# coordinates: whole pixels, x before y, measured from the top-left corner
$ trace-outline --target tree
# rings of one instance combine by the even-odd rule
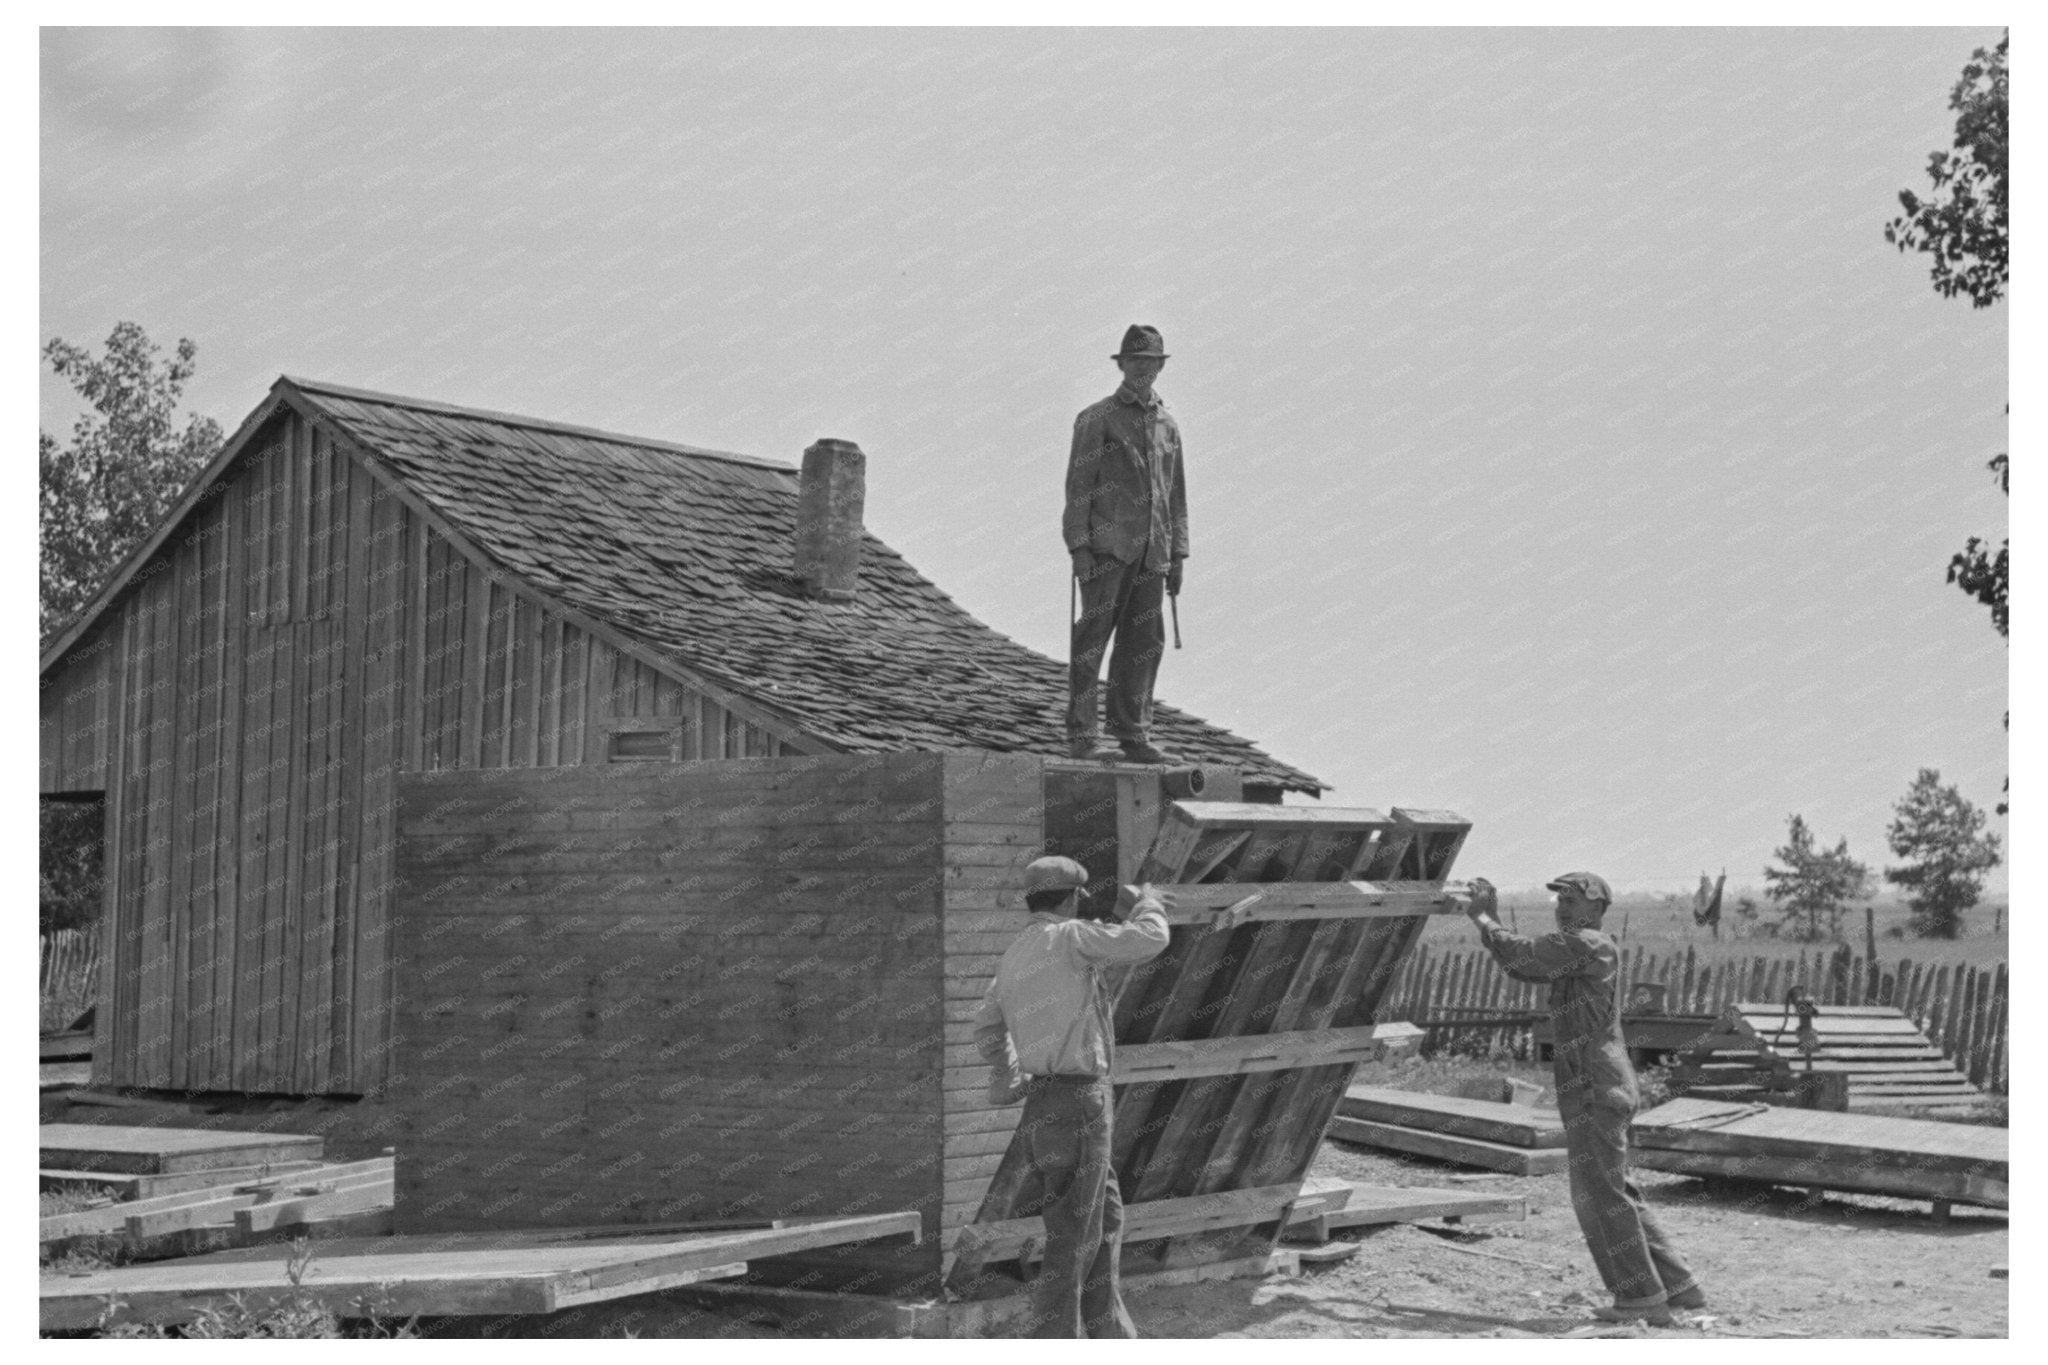
[[[180,427],[176,412],[185,384],[195,372],[196,346],[188,339],[179,339],[174,358],[166,362],[138,324],[121,321],[107,339],[103,357],[54,337],[43,347],[43,356],[90,406],[75,423],[67,446],[46,433],[39,433],[40,631],[45,643],[89,601],[107,577],[146,536],[222,445],[222,429],[212,419],[189,414]]]
[[[1948,569],[1948,581],[1956,584],[1990,610],[1994,627],[2001,637],[2009,637],[2009,538],[2002,542],[1995,556],[1991,555],[1988,542],[1972,536],[1964,549],[1953,556]],[[1987,463],[2004,494],[2009,495],[2009,456],[2002,452]]]
[[[1966,294],[1977,308],[1987,307],[2003,296],[2008,286],[2008,33],[1993,50],[1976,49],[1951,92],[1949,107],[1957,113],[1953,153],[1931,152],[1927,169],[1935,194],[1925,201],[1906,189],[1898,195],[1905,214],[1886,224],[1885,237],[1902,251],[1922,251],[1933,257],[1930,268],[1934,288],[1945,297]]]
[[[1933,287],[1944,297],[1966,294],[1977,308],[1987,307],[2006,294],[2009,284],[2008,243],[2008,32],[1993,50],[1976,49],[1950,94],[1949,108],[1957,113],[1953,153],[1931,152],[1928,170],[1936,194],[1927,201],[1904,189],[1898,195],[1906,214],[1887,223],[1885,237],[1902,251],[1921,251],[1930,255]],[[1988,541],[1972,536],[1949,563],[1946,579],[1987,607],[2000,637],[2008,636],[2009,537],[1993,556]],[[2009,495],[2009,457],[2003,452],[1988,462],[2003,491]],[[2006,815],[2009,806],[2002,799],[1996,811]]]
[[[1987,872],[2001,863],[1998,836],[1984,833],[1986,814],[1963,796],[1955,785],[1942,786],[1938,769],[1921,769],[1905,796],[1894,807],[1895,817],[1887,829],[1891,853],[1909,861],[1903,866],[1885,868],[1885,880],[1908,889],[1912,931],[1923,937],[1953,939],[1961,933],[1963,913],[1977,903]]]
[[[168,363],[138,324],[121,321],[107,339],[103,357],[53,337],[41,354],[90,406],[74,425],[69,445],[39,432],[39,632],[45,644],[70,621],[162,517],[222,445],[221,428],[209,418],[188,415],[181,428],[175,415],[184,385],[194,372],[195,343],[182,338]],[[43,801],[39,811],[40,919],[44,930],[82,925],[98,915],[100,898],[102,807]]]
[[[101,910],[102,878],[103,802],[44,801],[41,806],[39,850],[39,920],[42,933],[86,927],[97,920]]]
[[[1764,869],[1767,896],[1780,908],[1785,929],[1799,940],[1840,939],[1839,921],[1850,900],[1865,893],[1871,879],[1868,866],[1849,857],[1846,837],[1832,850],[1819,850],[1802,816],[1793,813],[1789,820],[1788,842],[1773,854],[1784,867],[1768,866]]]

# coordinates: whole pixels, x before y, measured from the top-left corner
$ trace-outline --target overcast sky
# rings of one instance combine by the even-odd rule
[[[857,440],[869,456],[868,524],[984,621],[1062,658],[1068,602],[1059,495],[1073,413],[1115,387],[1109,355],[1129,322],[1159,326],[1173,356],[1158,384],[1186,439],[1194,556],[1159,694],[1333,783],[1333,804],[1454,808],[1476,825],[1460,870],[1518,887],[1579,866],[1640,889],[1681,890],[1703,869],[1755,883],[1793,812],[1877,865],[1890,805],[1929,766],[1988,809],[2006,771],[2006,645],[1943,570],[1967,536],[2004,536],[2007,508],[1983,464],[2006,446],[2007,311],[1935,296],[1924,263],[1886,245],[1881,227],[1953,132],[1946,92],[1991,30],[790,31],[44,31],[39,333],[95,346],[121,318],[200,345],[190,404],[233,428],[280,372],[786,459],[822,435]],[[68,429],[67,389],[44,375],[43,425]]]

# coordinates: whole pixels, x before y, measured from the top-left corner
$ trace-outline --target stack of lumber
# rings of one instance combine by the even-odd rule
[[[323,1140],[318,1137],[202,1130],[51,1124],[40,1128],[40,1183],[44,1189],[97,1189],[109,1202],[41,1219],[38,1241],[54,1250],[80,1241],[117,1237],[137,1259],[248,1245],[284,1236],[388,1231],[393,1199],[393,1158],[338,1164],[322,1162]]]
[[[43,1331],[93,1327],[116,1299],[113,1321],[187,1322],[234,1296],[254,1311],[292,1299],[312,1300],[341,1316],[406,1317],[553,1313],[563,1309],[745,1274],[752,1259],[817,1247],[898,1236],[921,1237],[919,1216],[912,1211],[735,1230],[650,1229],[643,1234],[568,1228],[514,1233],[365,1238],[325,1244],[306,1264],[296,1265],[275,1249],[219,1253],[158,1265],[124,1267],[43,1282],[39,1315]]]
[[[389,1232],[393,1202],[393,1159],[387,1156],[357,1163],[323,1164],[255,1177],[241,1176],[176,1192],[43,1217],[38,1241],[54,1250],[84,1240],[118,1238],[135,1260],[178,1256],[299,1236],[327,1236]]]
[[[2005,1209],[2009,1202],[2008,1132],[2003,1128],[1925,1120],[1784,1108],[1687,1097],[1676,1099],[1636,1117],[1633,1127],[1634,1162],[1650,1169],[1753,1180],[1764,1183],[1931,1199],[1942,1214],[1950,1201]]]
[[[1562,1119],[1555,1109],[1363,1086],[1350,1086],[1328,1128],[1328,1136],[1363,1145],[1519,1175],[1553,1174],[1567,1169]]]
[[[1843,1076],[1851,1109],[1903,1105],[1931,1109],[1971,1105],[1982,1094],[1900,1010],[1884,1005],[1821,1006],[1815,1019],[1819,1047],[1810,1064],[1813,1072]],[[1726,1008],[1711,1033],[1678,1055],[1675,1079],[1683,1093],[1700,1098],[1743,1099],[1792,1090],[1796,1075],[1809,1070],[1807,1058],[1799,1049],[1797,1014],[1780,1005],[1745,1001]]]

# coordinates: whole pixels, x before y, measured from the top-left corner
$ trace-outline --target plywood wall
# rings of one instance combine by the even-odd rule
[[[942,948],[941,907],[952,905],[959,870],[1018,859],[1021,845],[980,840],[983,828],[1026,837],[1009,804],[955,819],[955,799],[976,787],[972,761],[926,754],[423,773],[400,779],[398,933],[400,1062],[390,1093],[401,1114],[398,1211],[407,1231],[918,1210],[936,1234],[942,1200],[942,1007],[950,922]],[[899,1288],[937,1285],[936,1238],[920,1247],[817,1252],[804,1263]]]

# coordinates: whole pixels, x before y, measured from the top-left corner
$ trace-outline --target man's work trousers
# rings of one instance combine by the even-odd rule
[[[1626,1161],[1630,1113],[1625,1109],[1592,1103],[1580,1090],[1560,1086],[1557,1098],[1565,1130],[1573,1208],[1600,1276],[1619,1307],[1648,1307],[1693,1286],[1694,1277],[1635,1183],[1627,1178]]]
[[[1017,1132],[1031,1166],[1022,1208],[1031,1208],[1034,1183],[1042,1193],[1046,1239],[1041,1269],[1032,1289],[1031,1317],[1025,1336],[1136,1338],[1137,1333],[1122,1299],[1118,1274],[1124,1211],[1111,1161],[1112,1084],[1106,1079],[1054,1077],[1032,1081]]]
[[[1079,581],[1080,612],[1071,634],[1070,698],[1066,729],[1070,739],[1098,736],[1096,691],[1103,655],[1115,637],[1108,678],[1107,731],[1117,739],[1149,739],[1153,690],[1165,644],[1164,607],[1164,575],[1097,553],[1090,574]]]

